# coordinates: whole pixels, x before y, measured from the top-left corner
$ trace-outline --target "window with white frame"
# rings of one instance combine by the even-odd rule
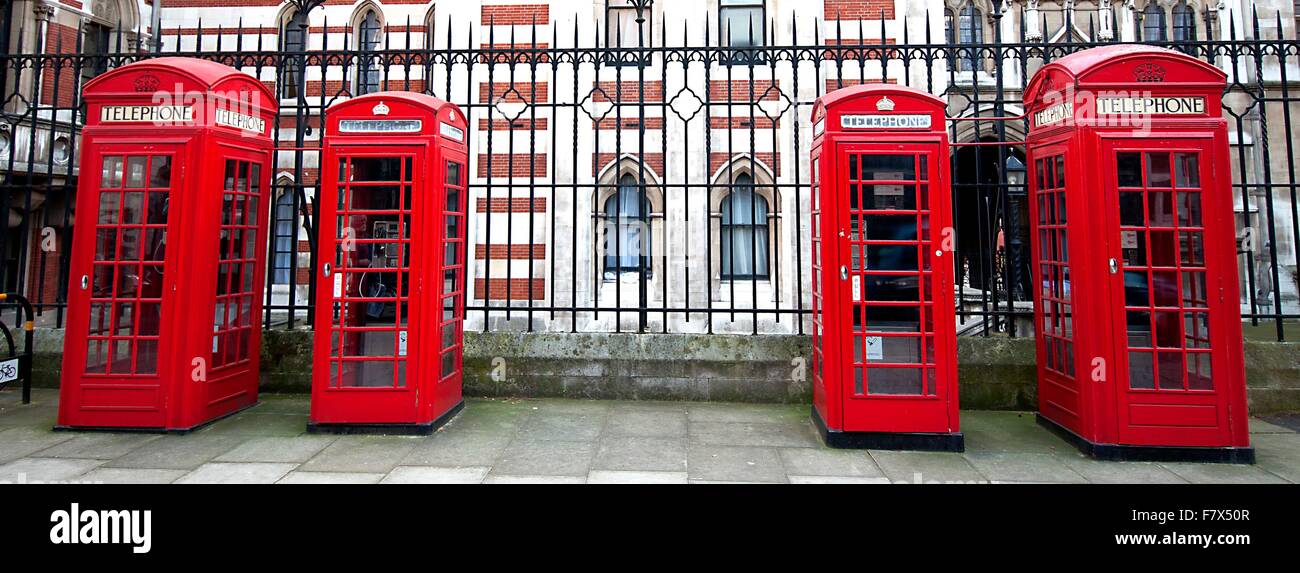
[[[767,34],[766,19],[766,0],[719,0],[718,19],[718,36],[723,47],[741,50],[730,54],[728,62],[744,64],[757,60],[759,53],[745,50],[764,46]]]
[[[605,47],[632,50],[652,46],[653,16],[653,0],[606,0],[605,19]],[[646,63],[643,59],[648,59],[650,55],[631,52],[612,52],[606,54],[605,62],[612,65],[639,65]]]
[[[1163,42],[1167,40],[1166,22],[1167,12],[1153,0],[1143,11],[1141,20],[1142,40],[1146,42]]]
[[[949,55],[949,64],[959,71],[972,71],[979,68],[980,54],[979,45],[984,42],[983,13],[971,0],[962,5],[955,11],[951,9],[945,9],[945,39],[949,45],[959,45]]]
[[[281,183],[283,191],[277,196],[274,206],[272,232],[272,261],[271,284],[289,284],[294,270],[294,263],[296,247],[296,231],[294,220],[293,191],[288,180]]]
[[[285,20],[281,28],[280,42],[282,51],[288,53],[284,57],[283,64],[280,68],[279,97],[284,98],[295,98],[300,96],[299,85],[303,56],[294,53],[305,52],[308,21],[307,13],[299,11]]]
[[[372,9],[367,11],[363,17],[357,22],[356,32],[358,55],[358,65],[355,92],[355,96],[379,91],[381,74],[379,58],[373,54],[379,50],[382,30],[382,25],[376,11]]]
[[[605,200],[603,207],[604,277],[613,280],[619,273],[632,272],[644,272],[648,275],[650,271],[651,242],[650,203],[635,175],[625,173],[619,177],[615,192]]]
[[[736,176],[731,192],[720,203],[721,216],[720,229],[721,278],[725,280],[748,280],[765,279],[769,277],[768,250],[769,227],[768,206],[767,199],[755,192],[753,177],[746,172]]]

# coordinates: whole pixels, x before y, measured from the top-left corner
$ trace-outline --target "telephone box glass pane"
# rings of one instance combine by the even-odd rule
[[[849,179],[847,187],[849,212],[850,304],[848,308],[853,326],[854,395],[932,395],[937,391],[933,383],[927,385],[926,365],[934,366],[935,351],[932,298],[931,260],[932,242],[928,197],[929,185],[922,185],[928,163],[921,153],[848,153]]]
[[[101,158],[98,203],[99,212],[93,217],[96,238],[93,269],[90,275],[90,314],[85,372],[91,374],[122,376],[156,375],[157,369],[164,273],[170,157],[162,155],[108,155]],[[159,171],[168,175],[151,176]]]
[[[1121,171],[1119,185],[1132,188],[1118,191],[1121,219],[1120,240],[1123,251],[1124,296],[1127,325],[1129,387],[1133,389],[1163,391],[1211,390],[1208,317],[1205,272],[1205,243],[1201,226],[1202,213],[1198,151],[1117,152],[1116,159]],[[1143,173],[1141,180],[1125,179],[1125,171]]]
[[[1056,375],[1072,379],[1075,373],[1071,322],[1072,299],[1069,277],[1069,257],[1065,185],[1065,154],[1057,154],[1037,161],[1035,179],[1038,183],[1036,203],[1038,210],[1038,242],[1039,258],[1041,323],[1038,327],[1039,336],[1043,339],[1045,366]],[[1137,206],[1139,213],[1142,207],[1139,196]]]
[[[329,279],[333,290],[335,322],[332,334],[331,387],[405,387],[409,336],[409,267],[412,254],[411,233],[411,192],[414,180],[409,157],[349,157],[340,159],[340,178],[334,249],[337,266]]]
[[[251,336],[255,278],[256,270],[257,218],[252,215],[258,201],[260,169],[259,164],[227,158],[223,176],[222,215],[218,246],[218,264],[215,288],[216,302],[214,309],[211,367],[215,369],[247,361],[251,356]]]
[[[464,206],[460,199],[464,197],[463,164],[448,160],[445,164],[446,202],[444,209],[445,240],[442,273],[443,314],[440,322],[441,334],[441,357],[440,376],[447,377],[456,373],[457,355],[460,351],[458,335],[462,320],[456,303],[460,299],[465,267],[463,230]]]

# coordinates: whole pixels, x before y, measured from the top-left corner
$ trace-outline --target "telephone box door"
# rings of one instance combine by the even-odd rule
[[[1114,332],[1118,435],[1122,443],[1142,445],[1230,445],[1227,386],[1234,368],[1226,348],[1240,342],[1239,324],[1233,329],[1235,297],[1225,297],[1220,276],[1235,276],[1235,272],[1225,272],[1224,265],[1235,263],[1234,255],[1220,253],[1211,228],[1233,213],[1212,191],[1218,188],[1211,138],[1185,138],[1104,140],[1101,146],[1108,180],[1104,196],[1110,260],[1098,262],[1109,266]],[[1224,375],[1212,376],[1221,367]]]
[[[423,146],[339,146],[334,148],[336,160],[325,166],[325,181],[336,181],[337,196],[328,193],[332,185],[324,185],[327,195],[322,198],[319,247],[324,259],[320,267],[316,330],[315,368],[330,375],[315,381],[326,386],[316,392],[317,422],[376,423],[415,422],[417,415],[417,350],[420,337],[421,285],[426,254],[420,240],[424,197],[423,167],[425,150]]]
[[[68,336],[85,339],[85,345],[70,344],[71,361],[82,368],[86,381],[80,386],[74,407],[87,415],[87,425],[159,427],[165,424],[164,391],[161,384],[169,335],[162,331],[175,301],[169,295],[176,280],[175,263],[167,255],[167,238],[178,236],[177,227],[181,223],[168,215],[177,211],[181,175],[171,167],[182,163],[183,144],[121,145],[94,145],[82,170],[84,176],[96,178],[92,193],[79,198],[78,212],[89,214],[77,223],[94,226],[95,232],[78,234],[71,271],[75,286],[69,291]],[[97,410],[104,418],[93,419]]]
[[[948,273],[934,270],[944,268],[942,229],[948,228],[946,187],[941,181],[937,158],[938,145],[928,143],[872,144],[839,144],[838,187],[840,254],[839,278],[847,284],[840,291],[839,308],[852,316],[842,322],[853,329],[841,342],[844,360],[844,430],[871,432],[936,432],[951,429],[949,400],[952,363],[936,360],[936,356],[955,355],[955,337]]]

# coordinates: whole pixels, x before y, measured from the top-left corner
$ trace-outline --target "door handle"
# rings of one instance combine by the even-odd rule
[[[839,269],[840,271],[840,277],[842,281],[848,280],[848,269],[846,265],[841,265]]]
[[[83,275],[80,280],[80,286],[82,290],[88,289],[89,285],[89,279],[88,275]]]
[[[1118,262],[1116,258],[1110,258],[1108,261],[1109,272],[1112,274],[1116,274],[1118,271]]]
[[[327,278],[331,276],[332,272],[332,268],[330,263],[326,262],[323,266],[323,276]]]

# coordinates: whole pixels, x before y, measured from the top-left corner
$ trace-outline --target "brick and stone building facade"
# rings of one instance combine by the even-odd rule
[[[289,190],[301,185],[311,198],[318,182],[319,109],[350,95],[380,89],[426,90],[470,107],[472,211],[470,300],[495,307],[793,308],[793,300],[807,300],[809,287],[795,244],[807,245],[807,208],[792,189],[807,182],[808,104],[827,89],[865,82],[908,83],[949,97],[951,117],[1019,116],[1021,106],[987,101],[999,81],[1007,103],[1019,101],[1021,63],[937,59],[930,67],[893,60],[885,70],[869,53],[843,65],[687,66],[652,58],[648,66],[588,64],[553,66],[539,49],[621,46],[696,46],[752,41],[782,46],[822,44],[987,43],[996,38],[1047,42],[1251,37],[1252,29],[1229,30],[1229,15],[1260,8],[1267,29],[1295,38],[1294,4],[1281,0],[1013,0],[1001,17],[990,0],[654,0],[639,27],[626,0],[328,0],[304,14],[285,0],[161,0],[162,51],[351,50],[358,56],[345,65],[307,65],[302,81],[283,67],[247,68],[282,96],[275,213],[280,221],[271,231],[273,304],[307,300],[308,236],[288,220],[296,205]],[[150,50],[153,40],[151,0],[15,0],[13,22],[27,32],[10,34],[10,53],[74,52],[78,46],[113,51]],[[628,180],[646,189],[644,214],[648,272],[627,272],[611,254],[601,216]],[[764,247],[754,244],[745,273],[719,255],[722,204],[740,183],[763,202]],[[716,332],[792,332],[796,323],[777,314],[715,314],[712,321],[692,315],[648,312],[649,329]],[[637,313],[625,314],[617,326],[614,313],[549,313],[493,313],[488,327],[594,331],[636,328]],[[366,53],[413,48],[495,49],[516,63],[463,62],[451,68],[421,65],[366,67]],[[77,83],[94,71],[6,79],[6,91],[32,94],[44,103],[71,105]],[[1261,134],[1249,116],[1233,142],[1248,147],[1249,169],[1286,169],[1286,156],[1255,153],[1263,136],[1281,150],[1292,133]],[[27,241],[25,281],[31,290],[56,294],[58,280],[36,242]],[[958,122],[954,140],[969,143],[992,136],[989,122]],[[31,212],[46,225],[60,226],[64,207],[53,195]],[[1281,73],[1267,64],[1262,71],[1246,65],[1237,72],[1275,89]],[[68,180],[71,158],[65,166],[32,182],[54,188]],[[1280,236],[1281,263],[1294,270],[1296,245]],[[309,128],[303,148],[294,150],[299,109]],[[1290,229],[1292,207],[1275,209],[1278,229]],[[1020,121],[1004,122],[1009,141],[1023,137]],[[469,328],[482,328],[484,314],[470,312]],[[1295,284],[1282,284],[1281,298],[1295,300]],[[70,110],[51,112],[51,119],[71,119]],[[760,21],[749,38],[741,29]]]

